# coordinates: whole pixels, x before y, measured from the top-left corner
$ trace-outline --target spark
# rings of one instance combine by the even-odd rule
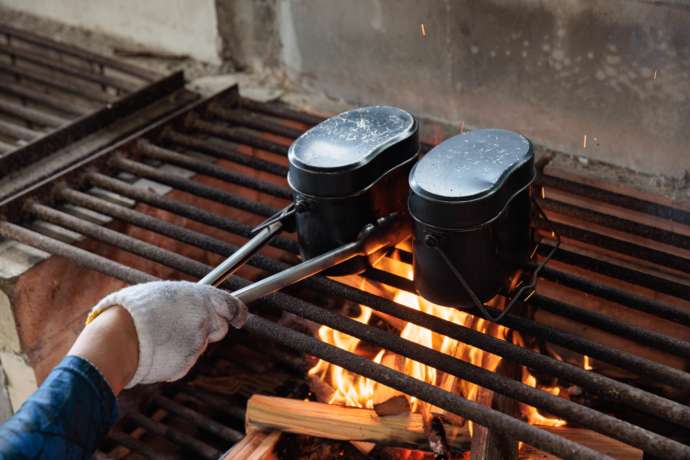
[[[654,70],[653,76],[653,80],[656,80],[657,76],[657,70]]]
[[[533,259],[539,247],[540,246],[536,245],[535,246],[531,253],[529,257],[530,260]]]
[[[583,148],[587,149],[587,136],[588,135],[584,134],[583,141]]]
[[[532,290],[528,296],[524,299],[524,302],[526,302],[537,292],[534,290]]]
[[[423,23],[421,23],[421,31],[422,37],[426,37],[427,33],[426,35],[426,31],[425,24]]]

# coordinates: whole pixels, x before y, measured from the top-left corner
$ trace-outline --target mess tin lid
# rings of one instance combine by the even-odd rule
[[[301,135],[290,147],[288,153],[289,166],[288,173],[288,182],[293,190],[305,194],[322,197],[343,197],[358,193],[366,189],[389,171],[415,158],[419,150],[418,131],[418,123],[410,113],[396,107],[384,106],[372,106],[351,110],[325,120]]]
[[[450,138],[433,148],[413,167],[409,177],[410,194],[408,204],[411,215],[417,220],[428,225],[442,228],[455,229],[476,227],[490,222],[502,213],[514,196],[529,186],[535,177],[533,148],[529,140],[518,133],[497,129],[481,129]]]

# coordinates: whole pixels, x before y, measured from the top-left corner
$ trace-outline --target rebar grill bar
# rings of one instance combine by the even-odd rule
[[[253,226],[288,202],[291,196],[284,181],[286,148],[290,140],[321,119],[275,104],[252,102],[227,92],[201,105],[178,122],[132,141],[115,152],[95,170],[86,169],[55,188],[49,197],[37,196],[25,203],[22,221],[0,223],[0,234],[131,283],[153,280],[155,276],[30,229],[32,220],[47,222],[179,272],[183,276],[200,279],[212,266],[129,234],[131,225],[220,257],[236,252],[238,246],[214,235],[217,230],[246,240]],[[303,317],[538,408],[662,458],[690,458],[690,447],[670,438],[651,423],[643,427],[625,419],[625,411],[610,413],[550,394],[328,310],[302,298],[308,292],[357,303],[579,386],[613,404],[646,413],[650,420],[662,420],[684,430],[690,429],[690,408],[651,389],[603,375],[431,315],[333,279],[316,276],[301,283],[301,289],[290,294],[278,293],[254,303],[263,311],[284,311]],[[541,281],[547,281],[666,320],[690,326],[690,315],[683,302],[689,299],[690,280],[636,267],[630,260],[639,259],[676,271],[690,266],[690,260],[680,251],[674,255],[657,247],[653,249],[572,225],[570,220],[558,221],[558,214],[574,219],[595,220],[599,225],[687,250],[688,237],[681,232],[614,218],[550,198],[541,201],[550,216],[554,214],[569,245],[554,257],[561,265],[544,269]],[[536,447],[566,458],[605,458],[601,454],[529,424],[320,341],[253,314],[244,330],[333,363],[489,427],[504,431]],[[690,373],[540,322],[532,318],[508,314],[501,323],[525,336],[547,342],[676,387],[689,387]],[[531,307],[686,359],[690,357],[690,342],[595,312],[540,290],[528,300]],[[667,205],[661,212],[635,199],[546,176],[540,182],[549,191],[550,187],[590,197],[604,197],[608,202],[687,225],[685,211]],[[239,433],[165,396],[157,395],[150,400],[156,406],[195,425],[229,443],[236,442]],[[126,418],[148,432],[165,438],[204,459],[219,454],[218,448],[192,439],[138,412]],[[282,261],[266,251],[251,258],[248,264],[265,274],[279,273],[297,260],[298,246],[294,240],[283,235],[271,241],[272,248],[283,251]],[[380,269],[371,269],[363,277],[400,289],[414,291],[409,280]],[[600,278],[583,275],[582,270],[627,283],[640,284],[666,295],[662,298],[629,292]],[[97,212],[125,226],[104,227],[87,220],[76,210],[82,208]],[[133,184],[135,179],[147,179],[173,188],[172,194],[162,196]],[[101,189],[147,205],[131,208],[98,194]],[[196,225],[184,226],[148,212],[147,207],[164,210]],[[248,284],[249,280],[233,275],[223,286],[235,290]],[[197,175],[192,178],[166,170],[171,165]],[[113,441],[137,450],[136,440]],[[398,250],[402,263],[410,263],[411,254]],[[198,223],[214,230],[213,236],[199,229]],[[600,248],[607,257],[600,258],[590,250]],[[577,244],[586,244],[589,251],[580,251]],[[621,254],[620,263],[609,254]],[[275,135],[286,139],[277,143]]]
[[[76,140],[77,135],[82,135],[90,129],[78,120],[108,109],[110,105],[161,78],[154,73],[42,37],[4,25],[0,25],[0,164],[5,171],[9,171],[9,158],[15,159],[11,164],[15,167],[31,156],[27,152],[33,142],[59,130],[67,130],[72,133],[69,142]],[[53,150],[59,146],[56,137],[49,143]]]

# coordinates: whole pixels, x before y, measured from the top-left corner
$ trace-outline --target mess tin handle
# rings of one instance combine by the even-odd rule
[[[505,317],[516,303],[523,298],[525,292],[530,291],[530,293],[525,299],[529,298],[533,293],[535,289],[539,273],[552,257],[560,246],[560,236],[555,230],[551,222],[543,211],[536,199],[532,196],[531,200],[540,215],[544,220],[554,236],[556,243],[542,261],[534,269],[529,283],[520,287],[508,304],[497,316],[492,316],[488,309],[476,294],[472,288],[435,239],[428,239],[424,242],[437,252],[460,283],[469,296],[475,306],[486,319],[494,322],[498,322]],[[541,243],[536,243],[538,248]]]
[[[201,279],[197,284],[204,284],[216,286],[220,285],[224,280],[240,268],[250,258],[259,250],[273,239],[273,237],[287,227],[288,229],[294,227],[293,218],[295,211],[295,204],[291,204],[278,212],[256,227],[251,232],[252,238],[230,256]]]
[[[344,262],[358,256],[369,256],[384,249],[395,245],[409,236],[409,222],[397,213],[393,213],[387,216],[380,218],[374,223],[366,225],[360,233],[356,241],[341,246],[316,257],[306,260],[283,271],[274,274],[242,288],[232,293],[238,298],[246,303],[256,300]]]

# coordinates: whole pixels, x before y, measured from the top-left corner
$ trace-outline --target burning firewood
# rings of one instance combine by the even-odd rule
[[[435,460],[450,460],[450,450],[447,439],[444,426],[440,418],[436,416],[433,416],[429,424],[427,436],[428,437],[429,445],[434,455]]]
[[[319,376],[309,375],[307,381],[311,392],[318,401],[323,402],[329,402],[332,398],[336,390],[332,386],[325,382]]]
[[[471,448],[471,460],[518,460],[518,445],[517,440],[496,430],[490,430],[482,426],[475,424]],[[494,392],[485,388],[480,388],[477,397],[476,402],[515,417],[520,417],[520,407],[516,401],[506,396]],[[496,373],[515,379],[519,378],[521,367],[512,361],[503,360],[496,369]]]
[[[374,410],[330,405],[321,403],[283,398],[255,395],[248,402],[246,416],[246,432],[275,430],[338,440],[372,442],[381,445],[390,445],[405,446],[428,449],[428,441],[422,414],[413,413],[384,417],[379,417]],[[469,435],[465,428],[447,426],[446,431],[449,446],[454,450],[461,451],[468,449]]]
[[[409,413],[411,408],[407,397],[401,395],[397,395],[379,404],[374,404],[374,410],[378,416],[382,417],[386,416],[399,415]]]

